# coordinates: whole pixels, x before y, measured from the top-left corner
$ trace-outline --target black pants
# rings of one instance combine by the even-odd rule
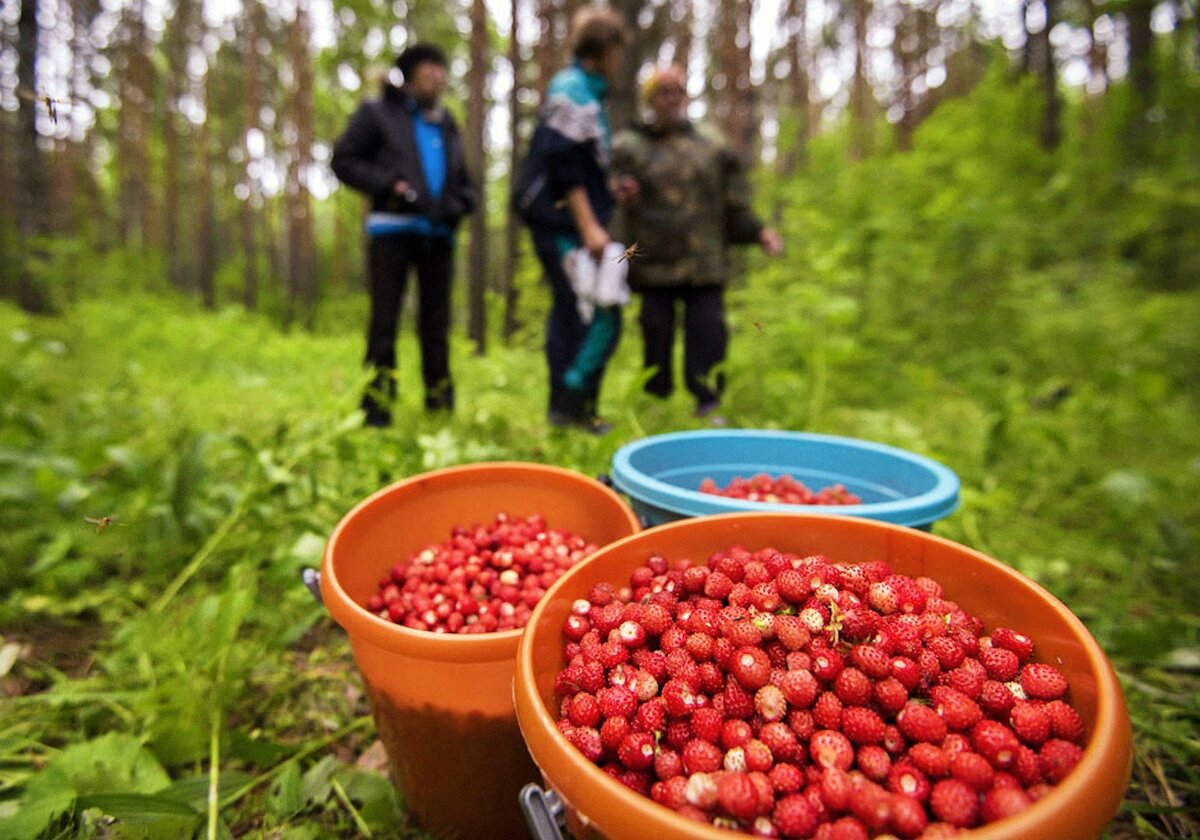
[[[364,408],[382,408],[382,400],[395,397],[396,344],[400,312],[410,267],[415,266],[417,278],[417,324],[426,409],[453,407],[453,390],[449,364],[448,332],[449,328],[453,245],[447,238],[402,234],[371,237],[369,249],[369,263],[371,308],[367,339],[366,363],[376,369],[375,381],[364,400]]]
[[[549,371],[549,408],[551,412],[586,420],[594,416],[604,369],[616,347],[619,336],[619,321],[617,334],[613,336],[604,356],[604,364],[589,376],[582,389],[578,390],[566,386],[564,376],[583,346],[588,330],[577,309],[577,299],[562,265],[555,234],[531,230],[533,245],[551,288],[552,302],[547,320],[545,350]]]
[[[728,342],[728,330],[725,318],[722,286],[683,286],[642,291],[640,317],[644,348],[644,366],[656,370],[644,387],[647,392],[664,398],[673,391],[673,348],[676,324],[677,302],[683,301],[684,369],[686,387],[700,405],[719,401],[724,383],[723,374],[711,375],[712,370],[725,359]]]

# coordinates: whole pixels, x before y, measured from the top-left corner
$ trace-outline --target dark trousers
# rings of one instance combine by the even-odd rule
[[[549,371],[549,411],[587,420],[594,416],[604,370],[618,343],[619,327],[602,353],[603,363],[588,375],[581,390],[566,386],[564,376],[584,344],[588,329],[577,310],[577,299],[562,264],[556,240],[557,234],[530,230],[535,250],[551,288],[552,302],[547,320],[545,350]]]
[[[453,404],[453,390],[449,365],[448,331],[449,327],[453,246],[447,238],[402,234],[371,237],[369,247],[369,263],[371,307],[367,338],[366,363],[376,369],[375,382],[364,399],[364,408],[383,409],[382,402],[395,397],[396,344],[400,312],[410,268],[415,266],[417,279],[417,324],[426,409],[451,408]]]
[[[641,293],[640,323],[644,347],[644,367],[656,370],[644,387],[647,392],[664,398],[673,391],[673,348],[676,325],[677,303],[682,300],[684,312],[683,335],[685,385],[700,405],[719,401],[724,383],[723,373],[712,374],[712,370],[725,359],[728,342],[728,330],[725,318],[722,286],[684,286],[646,290]]]

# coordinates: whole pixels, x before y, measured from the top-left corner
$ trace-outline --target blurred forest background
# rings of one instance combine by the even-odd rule
[[[615,428],[599,439],[546,425],[542,324],[549,298],[525,235],[507,214],[508,177],[528,135],[541,88],[564,60],[566,22],[579,3],[557,0],[0,0],[0,840],[79,837],[422,838],[386,776],[366,701],[343,633],[299,583],[342,514],[381,485],[437,467],[482,460],[532,460],[599,475],[623,442],[700,425],[684,392],[662,402],[643,394],[639,336],[628,327],[606,376],[601,408]],[[962,478],[962,506],[933,530],[1002,560],[1046,587],[1081,618],[1112,660],[1127,696],[1137,745],[1130,787],[1107,837],[1179,840],[1200,836],[1200,218],[1200,10],[1194,0],[617,0],[636,35],[610,104],[618,126],[637,118],[636,84],[652,62],[672,58],[689,66],[695,116],[720,128],[752,171],[758,210],[782,230],[787,251],[775,261],[747,252],[728,300],[732,334],[724,409],[732,425],[836,433],[892,444],[942,460]],[[360,196],[337,186],[327,167],[331,144],[360,98],[375,95],[400,49],[418,39],[440,43],[452,56],[450,99],[487,198],[461,238],[452,351],[460,407],[449,418],[421,411],[411,314],[400,331],[400,406],[392,429],[363,429],[356,407],[368,376],[361,363],[366,320]]]
[[[362,288],[359,196],[336,187],[327,166],[331,145],[359,98],[376,94],[398,50],[420,38],[444,45],[453,57],[452,100],[464,123],[471,167],[486,186],[487,211],[470,222],[463,301],[468,332],[480,351],[487,344],[489,312],[507,337],[522,319],[521,238],[507,212],[505,183],[530,128],[540,91],[564,60],[566,26],[578,0],[515,0],[511,3],[345,0],[7,0],[0,15],[0,291],[30,311],[50,311],[113,272],[121,278],[110,291],[167,287],[195,296],[209,309],[235,302],[290,324],[315,325],[322,305]],[[1196,78],[1200,39],[1195,0],[761,0],[755,1],[618,0],[614,5],[635,25],[633,43],[609,101],[617,127],[638,118],[637,83],[653,62],[671,58],[689,67],[696,116],[713,122],[772,189],[764,206],[778,223],[802,199],[797,182],[837,184],[847,163],[875,158],[922,171],[905,188],[911,209],[935,214],[949,175],[930,154],[991,156],[969,200],[1009,192],[1030,228],[1008,243],[1031,261],[1064,254],[1117,255],[1155,285],[1185,285],[1198,270],[1196,156],[1200,117]],[[950,129],[912,153],[922,126],[939,105],[987,107],[985,137]],[[826,160],[813,146],[837,135],[840,157]],[[952,202],[956,225],[972,224],[973,207]],[[1105,213],[1121,214],[1116,230]]]

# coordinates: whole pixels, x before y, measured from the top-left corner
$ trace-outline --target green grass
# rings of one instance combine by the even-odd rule
[[[363,380],[359,331],[288,335],[243,312],[206,313],[144,295],[123,301],[85,300],[59,317],[40,321],[0,308],[0,349],[6,398],[0,427],[3,645],[10,653],[0,720],[0,836],[34,836],[33,823],[55,824],[64,836],[102,836],[104,807],[148,820],[162,832],[209,828],[204,792],[215,780],[224,806],[211,814],[218,834],[291,837],[410,834],[391,786],[354,762],[374,738],[345,638],[299,584],[299,569],[317,564],[325,537],[344,511],[383,483],[442,465],[503,458],[544,461],[599,475],[619,445],[638,436],[696,426],[682,393],[662,404],[641,394],[637,335],[627,334],[606,385],[604,407],[617,429],[601,439],[549,429],[544,420],[544,376],[535,339],[476,358],[463,343],[453,348],[461,405],[452,420],[425,417],[415,388],[403,389],[397,425],[383,432],[360,429],[353,409]],[[1117,665],[1135,724],[1138,757],[1127,801],[1112,836],[1185,837],[1198,828],[1189,804],[1197,795],[1198,584],[1194,575],[1200,460],[1194,390],[1172,375],[1170,355],[1192,340],[1175,325],[1181,309],[1196,312],[1197,294],[1135,296],[1118,277],[1066,308],[1025,308],[1022,331],[951,354],[897,331],[879,337],[858,333],[854,305],[839,296],[800,290],[808,306],[798,319],[768,304],[773,269],[760,267],[730,301],[736,336],[728,365],[730,417],[739,425],[835,432],[891,443],[940,458],[963,477],[963,506],[935,530],[994,555],[1049,587],[1085,621]],[[194,787],[191,805],[163,815],[162,790]],[[415,347],[402,338],[402,383],[415,381]],[[102,533],[83,519],[115,516]]]

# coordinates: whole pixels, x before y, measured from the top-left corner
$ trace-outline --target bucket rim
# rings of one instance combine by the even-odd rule
[[[925,525],[953,513],[959,507],[961,483],[956,473],[945,465],[931,458],[894,446],[852,437],[817,433],[767,429],[727,429],[723,430],[694,430],[653,435],[622,446],[614,454],[612,461],[612,479],[615,486],[633,499],[685,516],[695,517],[737,512],[773,512],[806,515],[850,516],[908,526]],[[846,447],[889,457],[921,469],[933,478],[935,484],[929,490],[899,500],[851,505],[822,506],[750,501],[706,494],[663,481],[635,467],[632,459],[647,449],[686,441],[762,439]]]
[[[615,491],[588,475],[556,465],[522,461],[483,461],[440,468],[415,474],[391,483],[375,491],[357,503],[341,517],[328,538],[322,557],[320,581],[322,600],[331,617],[348,633],[353,643],[361,640],[384,649],[427,658],[453,662],[471,662],[512,656],[525,627],[474,634],[437,633],[412,629],[381,618],[360,605],[345,590],[336,576],[334,555],[344,534],[363,512],[422,483],[472,474],[484,475],[515,471],[532,477],[547,476],[580,482],[616,503],[628,518],[633,534],[641,529],[636,516]]]

